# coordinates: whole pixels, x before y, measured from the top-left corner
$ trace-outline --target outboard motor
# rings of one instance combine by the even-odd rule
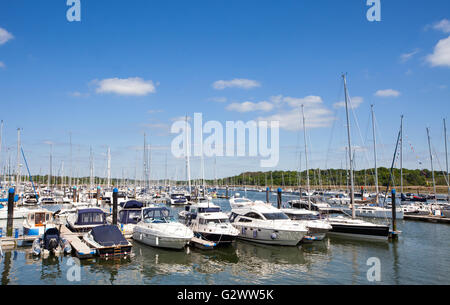
[[[59,231],[55,228],[49,228],[44,234],[44,249],[48,250],[49,251],[55,250],[59,245],[60,243],[60,235]]]

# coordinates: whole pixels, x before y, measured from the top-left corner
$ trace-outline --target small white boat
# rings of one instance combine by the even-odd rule
[[[23,232],[24,236],[40,236],[45,233],[47,229],[55,227],[53,220],[53,216],[51,211],[41,209],[39,210],[35,210],[29,212],[23,223]]]
[[[118,227],[114,225],[101,225],[93,228],[88,232],[83,235],[83,241],[90,247],[96,249],[96,254],[102,257],[127,256],[131,253],[132,244],[128,241],[126,239],[120,231]]]
[[[150,246],[173,249],[182,249],[187,245],[194,236],[194,234],[192,230],[186,226],[176,221],[170,214],[170,210],[164,207],[151,207],[142,209],[141,220],[134,228],[133,239]]]

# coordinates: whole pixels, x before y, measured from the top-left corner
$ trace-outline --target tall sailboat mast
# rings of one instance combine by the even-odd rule
[[[190,129],[188,126],[188,118],[186,115],[185,123],[186,121],[185,136],[185,142],[186,148],[185,146],[186,164],[186,177],[188,181],[188,189],[190,195],[191,193],[191,186],[190,167],[190,162],[189,158],[190,152],[189,154],[190,148],[189,137],[190,133]]]
[[[72,187],[72,181],[73,169],[73,165],[72,144],[72,135],[70,131],[69,135],[70,145],[70,168],[69,183],[69,187]]]
[[[446,164],[447,180],[448,196],[447,200],[450,204],[450,182],[449,178],[450,178],[449,170],[448,157],[447,140],[447,132],[446,125],[446,121],[445,119],[443,120],[444,124],[444,128],[445,146]],[[0,151],[1,153],[1,149]]]
[[[307,183],[307,189],[308,207],[310,211],[311,209],[310,190],[309,170],[308,161],[307,145],[306,128],[305,118],[304,111],[304,105],[301,105],[302,109],[303,125],[304,136],[305,154],[306,169]]]
[[[17,155],[16,180],[16,193],[20,192],[19,191],[20,177],[20,149],[21,145],[20,140],[20,128],[18,128],[17,131]]]
[[[433,158],[431,146],[431,142],[430,137],[429,128],[427,128],[427,133],[429,149],[430,157],[431,167],[432,175],[433,185],[434,195],[436,195],[436,189],[435,180],[433,164]]]
[[[400,171],[401,189],[401,194],[403,194],[403,115],[402,114],[401,119],[400,140]]]
[[[374,114],[373,105],[371,105],[372,121],[373,138],[374,144],[374,157],[375,175],[375,180],[376,194],[377,199],[379,194],[378,177],[377,161],[376,142],[375,121]]]
[[[1,120],[0,127],[0,174],[1,176],[2,164],[2,150],[3,134],[3,124],[4,124],[3,120]],[[1,182],[1,178],[0,176],[0,180]]]
[[[110,148],[108,145],[107,154],[107,188],[109,189],[111,185],[111,157]]]
[[[350,193],[350,197],[352,208],[352,218],[355,218],[355,214],[354,193],[354,183],[353,172],[352,151],[351,139],[350,126],[350,122],[348,106],[348,94],[347,87],[346,78],[345,74],[342,75],[344,82],[345,99],[346,115],[347,126],[348,142],[348,151],[350,167],[350,186],[351,184]]]

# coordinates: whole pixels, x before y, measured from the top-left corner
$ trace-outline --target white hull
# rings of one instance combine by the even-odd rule
[[[157,247],[173,249],[183,249],[186,245],[192,238],[179,238],[163,237],[159,237],[155,235],[148,234],[142,233],[136,231],[132,234],[133,240],[137,241],[150,246]]]
[[[242,226],[238,224],[233,224],[240,232],[238,238],[240,239],[266,244],[286,246],[295,246],[302,240],[306,233],[302,231],[289,231],[275,230],[271,228],[253,228],[253,230],[247,226]],[[276,233],[273,231],[279,231]]]

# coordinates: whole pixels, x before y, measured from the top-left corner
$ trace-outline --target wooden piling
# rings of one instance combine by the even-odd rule
[[[15,190],[14,188],[10,188],[8,193],[8,197],[7,224],[7,235],[5,236],[12,237],[13,229],[14,209],[14,204]]]
[[[117,213],[118,205],[117,207],[118,201],[118,189],[116,188],[114,188],[113,193],[113,225],[117,225]]]

